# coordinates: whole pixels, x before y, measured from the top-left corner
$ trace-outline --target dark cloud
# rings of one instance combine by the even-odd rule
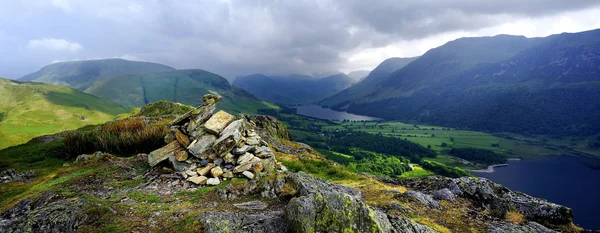
[[[600,1],[594,0],[551,1],[541,0],[415,0],[407,1],[385,0],[370,1],[358,0],[206,0],[202,1],[190,0],[167,1],[163,0],[134,0],[130,1],[112,0],[95,1],[85,0],[62,0],[32,1],[6,1],[0,9],[0,51],[4,52],[0,60],[0,76],[17,78],[55,60],[66,60],[115,57],[124,57],[159,62],[179,68],[202,68],[231,78],[237,75],[260,72],[269,73],[310,73],[336,70],[349,65],[347,54],[371,48],[383,47],[404,40],[417,40],[444,33],[460,31],[474,31],[519,19],[541,17],[600,6]],[[42,42],[62,43],[57,48],[49,50]],[[81,45],[81,49],[75,49],[65,42]],[[37,46],[27,46],[32,40],[36,40]]]

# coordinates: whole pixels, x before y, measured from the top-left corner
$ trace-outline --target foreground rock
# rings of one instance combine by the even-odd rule
[[[238,213],[234,212],[210,212],[201,214],[198,218],[204,226],[204,232],[211,233],[233,232],[248,233],[282,233],[291,232],[284,220],[284,213],[281,211],[269,211],[271,212],[266,212],[254,214]]]
[[[480,207],[484,208],[497,217],[502,218],[506,212],[516,209],[523,214],[529,219],[556,225],[570,224],[573,218],[573,214],[570,208],[549,202],[543,199],[533,197],[523,193],[514,191],[484,178],[468,177],[456,178],[436,177],[430,177],[410,179],[394,179],[380,178],[382,181],[405,186],[428,194],[432,194],[439,199],[450,199],[454,196],[468,199]]]
[[[53,195],[46,195],[35,201],[27,199],[22,201],[4,213],[0,218],[0,232],[63,232],[68,233],[77,232],[77,227],[83,223],[87,217],[84,209],[86,205],[86,201],[80,199],[72,200],[52,200],[56,197]]]
[[[17,182],[28,182],[34,177],[35,173],[36,172],[32,170],[22,173],[17,172],[13,169],[9,169],[4,171],[0,171],[0,183]]]

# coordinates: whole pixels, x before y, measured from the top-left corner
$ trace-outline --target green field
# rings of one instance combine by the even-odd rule
[[[408,124],[400,122],[347,122],[335,121],[336,124],[332,124],[323,126],[323,130],[353,130],[396,137],[417,143],[423,146],[430,146],[434,150],[444,154],[452,147],[461,148],[472,148],[487,149],[510,157],[523,158],[547,155],[562,155],[583,152],[591,155],[600,156],[600,151],[596,150],[586,149],[585,144],[586,138],[547,139],[543,136],[531,137],[526,137],[516,134],[492,134],[483,132],[464,130],[460,130],[437,126]],[[579,147],[568,146],[578,142]],[[447,143],[446,147],[442,147],[442,143]],[[448,161],[437,161],[447,164]],[[491,145],[497,143],[497,147]]]
[[[21,83],[8,80],[0,79],[0,149],[19,144],[24,143],[33,138],[42,135],[51,134],[67,130],[76,129],[86,125],[102,123],[113,119],[116,115],[129,111],[129,109],[99,98],[67,87],[38,83]]]

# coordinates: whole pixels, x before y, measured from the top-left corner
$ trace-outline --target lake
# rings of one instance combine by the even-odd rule
[[[364,121],[376,121],[383,120],[380,118],[372,117],[353,114],[345,112],[337,111],[328,108],[324,108],[318,105],[305,105],[301,106],[292,107],[297,109],[297,114],[321,119],[332,120],[341,120]]]
[[[588,163],[600,164],[600,160],[569,156],[552,156],[533,159],[529,159],[518,161],[509,161],[509,166],[495,168],[495,171],[491,173],[473,173],[477,176],[487,178],[495,182],[503,185],[513,190],[520,191],[535,197],[543,198],[552,202],[572,208],[575,217],[573,222],[587,229],[600,229],[600,170],[594,170],[584,165]]]

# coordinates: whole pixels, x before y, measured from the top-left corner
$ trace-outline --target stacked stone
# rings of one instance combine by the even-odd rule
[[[170,123],[171,131],[165,138],[166,146],[151,152],[148,156],[149,166],[156,166],[160,164],[169,164],[176,172],[189,182],[199,185],[219,185],[221,181],[235,177],[244,177],[253,180],[257,174],[274,171],[277,167],[275,157],[267,142],[261,139],[254,128],[254,124],[243,118],[238,119],[234,116],[222,111],[212,114],[220,97],[210,94],[203,96],[204,104],[197,108],[177,118]]]

